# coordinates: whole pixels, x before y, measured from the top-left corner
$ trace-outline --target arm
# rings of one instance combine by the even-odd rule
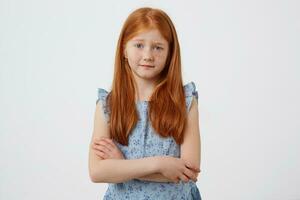
[[[155,173],[151,174],[144,176],[138,178],[138,180],[148,181],[159,182],[174,182],[170,179],[169,179],[161,174],[162,173]]]
[[[168,156],[164,156],[148,157],[140,159],[130,160],[118,159],[119,157],[118,149],[112,142],[109,146],[109,140],[103,139],[99,139],[103,141],[95,140],[102,137],[109,138],[109,134],[108,127],[105,121],[99,103],[96,108],[94,128],[92,140],[90,144],[89,159],[89,169],[90,177],[93,182],[99,182],[114,183],[123,182],[134,178],[143,180],[147,180],[161,182],[178,182],[178,179],[185,181],[188,181],[187,176],[194,180],[195,178],[192,171],[186,166],[191,166],[191,164],[181,159]],[[116,166],[122,166],[122,168],[116,168]]]
[[[95,154],[97,154],[101,159],[108,160],[110,159],[115,160],[125,160],[123,154],[120,150],[111,139],[107,138],[102,138],[98,140],[94,140],[93,143],[94,143],[92,147]],[[165,182],[172,182],[172,179],[169,179],[158,172],[154,173],[153,173],[145,175],[141,177],[138,177],[137,179],[146,181]],[[164,164],[162,162],[163,158],[158,156],[156,157],[148,157],[148,159],[152,158],[153,160],[150,164],[154,164],[154,168],[158,170],[155,171],[160,171],[162,165]],[[111,169],[114,167],[110,167],[107,169]],[[93,156],[92,154],[91,157]]]
[[[184,140],[182,144],[181,145],[181,157],[182,159],[191,163],[199,169],[200,169],[201,155],[201,143],[200,136],[199,123],[198,104],[195,98],[196,97],[193,97],[191,107],[188,115],[187,122],[184,133]]]
[[[93,182],[98,183],[119,183],[128,181],[132,179],[141,177],[150,174],[155,173],[157,172],[157,168],[155,164],[155,157],[148,157],[150,158],[145,158],[130,160],[111,159],[103,160],[96,162],[93,163],[91,171],[91,178]],[[118,167],[121,166],[123,167]]]
[[[123,182],[131,179],[140,177],[158,172],[157,169],[157,157],[151,157],[133,160],[108,159],[103,159],[97,155],[93,147],[93,142],[96,138],[107,137],[109,138],[109,127],[104,118],[104,113],[100,101],[99,101],[96,106],[94,117],[94,127],[93,132],[92,139],[89,146],[89,171],[90,179],[94,182],[99,182],[114,183]]]
[[[182,144],[181,145],[181,158],[186,161],[190,162],[193,166],[197,166],[200,170],[200,148],[201,146],[199,126],[198,106],[197,101],[193,98],[191,107],[189,112],[188,115],[186,127],[184,133],[184,140]],[[140,180],[152,181],[161,182],[170,182],[172,181],[159,173],[155,173],[157,174],[152,174],[138,178]]]

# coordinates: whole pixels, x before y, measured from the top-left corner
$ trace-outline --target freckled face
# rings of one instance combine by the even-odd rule
[[[128,60],[129,65],[134,75],[140,78],[150,80],[156,80],[161,71],[164,69],[168,53],[168,43],[163,37],[157,29],[152,29],[141,33],[137,35],[127,42],[124,52],[125,56]]]

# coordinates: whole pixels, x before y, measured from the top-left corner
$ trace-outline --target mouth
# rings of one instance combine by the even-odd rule
[[[150,65],[140,65],[140,66],[148,68],[154,68],[154,66]]]

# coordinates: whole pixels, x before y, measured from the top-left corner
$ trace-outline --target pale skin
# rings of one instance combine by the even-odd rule
[[[128,59],[128,63],[132,71],[133,76],[137,86],[137,100],[148,100],[152,93],[157,82],[159,74],[164,68],[168,53],[168,43],[163,37],[157,29],[153,29],[148,31],[140,33],[128,41],[125,46],[124,53],[124,57]],[[142,65],[148,65],[152,67],[145,67]]]
[[[172,182],[177,183],[181,180],[187,182],[190,180],[197,181],[198,174],[200,173],[200,134],[199,127],[198,104],[194,97],[192,103],[188,116],[187,123],[184,133],[184,141],[181,145],[181,154],[180,158],[169,156],[159,156],[130,160],[126,160],[120,150],[110,138],[108,125],[104,118],[100,100],[97,105],[95,112],[93,136],[90,144],[89,159],[89,171],[92,182],[120,183],[133,179],[160,182]],[[124,51],[124,55],[128,60],[138,87],[137,99],[142,100],[148,100],[155,85],[157,75],[163,70],[168,50],[167,42],[157,30],[151,30],[138,35],[128,42]],[[141,65],[150,65],[150,67],[144,67]]]
[[[197,181],[197,178],[200,171],[198,167],[187,161],[182,163],[192,171],[185,170],[182,175],[176,171],[176,167],[174,168],[172,167],[178,165],[177,161],[181,162],[179,158],[178,159],[170,157],[166,159],[166,158],[161,157],[160,164],[162,168],[166,167],[161,174],[157,173],[158,174],[152,174],[138,178],[138,179],[143,180],[161,182],[173,182],[178,183],[178,177],[185,182],[192,180],[195,182]],[[110,138],[103,137],[101,138],[96,138],[93,142],[93,149],[96,155],[103,159],[125,159],[122,152]],[[185,140],[190,140],[186,142],[192,143],[198,137],[187,136],[189,137],[185,137]],[[194,99],[190,112],[195,113],[197,103]],[[186,154],[194,156],[189,153],[189,149],[186,150]],[[185,153],[181,151],[181,155]],[[177,167],[182,167],[181,165]],[[183,148],[185,147],[181,147],[181,149]]]

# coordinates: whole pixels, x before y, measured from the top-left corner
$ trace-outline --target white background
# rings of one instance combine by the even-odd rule
[[[197,184],[204,200],[293,200],[300,199],[299,123],[300,107],[300,69],[299,48],[300,23],[299,0],[255,0],[163,1],[144,1],[138,0],[110,1],[30,0],[26,1],[8,0],[0,0],[0,168],[0,200],[77,199],[102,199],[107,185],[90,182],[88,171],[88,146],[91,138],[95,105],[98,86],[109,90],[112,82],[115,50],[118,37],[123,23],[131,11],[142,6],[151,6],[163,9],[172,19],[176,27],[181,47],[184,83],[194,81],[198,90],[202,147],[201,170]]]

